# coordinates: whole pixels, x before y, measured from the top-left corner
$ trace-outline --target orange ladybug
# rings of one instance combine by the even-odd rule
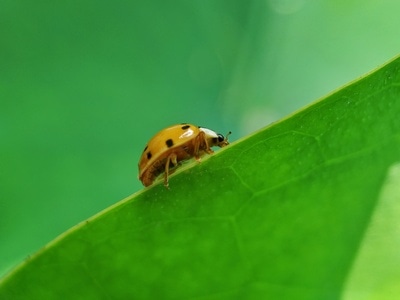
[[[209,129],[186,123],[174,125],[164,129],[155,135],[147,144],[142,154],[138,165],[139,169],[139,178],[145,187],[151,185],[160,174],[164,173],[164,186],[169,188],[168,176],[174,172],[176,168],[182,161],[194,158],[199,162],[201,156],[206,153],[211,154],[215,152],[210,148],[214,146],[224,147],[229,144],[228,139],[230,132],[225,137]]]

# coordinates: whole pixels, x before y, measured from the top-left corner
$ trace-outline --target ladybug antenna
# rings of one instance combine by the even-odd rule
[[[232,132],[230,131],[226,134],[225,139],[225,141],[228,141],[228,136],[231,135]]]

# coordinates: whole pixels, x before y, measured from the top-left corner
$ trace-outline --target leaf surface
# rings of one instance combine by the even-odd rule
[[[390,200],[397,195],[393,187],[387,188],[391,181],[398,182],[399,175],[393,175],[400,161],[400,59],[398,58],[378,70],[281,121],[230,145],[202,162],[182,169],[170,179],[171,190],[166,190],[161,183],[146,189],[120,202],[67,232],[27,260],[2,280],[0,286],[0,299],[44,299],[61,297],[71,299],[194,299],[258,299],[267,297],[271,299],[337,299],[344,296],[354,300],[357,295],[374,294],[382,297],[389,294],[397,280],[397,276],[388,276],[381,282],[368,283],[374,290],[368,292],[363,283],[375,273],[379,265],[370,262],[369,257],[379,256],[381,249],[373,249],[374,240],[370,238],[373,223],[373,235],[389,240],[396,232],[395,228],[399,227],[398,209],[392,210],[396,202]],[[385,251],[391,252],[387,259],[399,258],[395,251],[396,243],[385,243]],[[390,261],[381,258],[388,266]]]

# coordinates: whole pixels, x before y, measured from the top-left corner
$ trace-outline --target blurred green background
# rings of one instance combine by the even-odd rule
[[[159,130],[174,123],[189,122],[208,127],[224,134],[230,129],[233,141],[286,115],[384,63],[400,52],[400,2],[396,0],[332,0],[196,1],[123,1],[103,2],[82,0],[65,2],[4,0],[0,6],[0,275],[70,227],[142,188],[137,178],[137,162],[146,141]]]

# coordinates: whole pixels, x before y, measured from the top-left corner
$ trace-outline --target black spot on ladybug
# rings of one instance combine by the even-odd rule
[[[167,146],[168,148],[169,146],[169,148],[173,146],[173,140],[171,139],[167,139],[169,140],[165,140],[167,141],[165,142]]]
[[[152,155],[150,151],[147,153],[147,159],[151,159]],[[146,148],[147,148],[147,147],[146,146]]]
[[[189,126],[191,125],[185,125],[180,128],[184,130],[185,130],[191,127]]]
[[[143,151],[144,153],[148,148],[148,146],[146,146]]]

